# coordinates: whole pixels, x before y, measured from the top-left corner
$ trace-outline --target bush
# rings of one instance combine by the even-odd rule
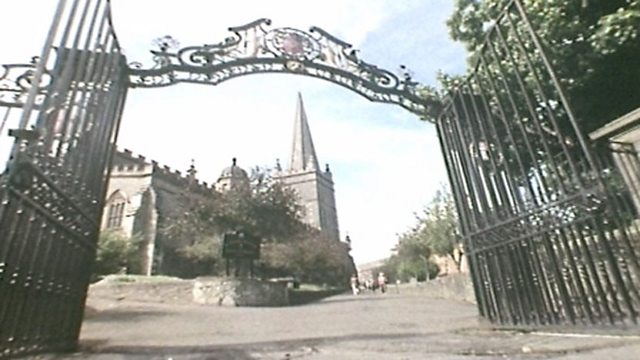
[[[124,270],[125,273],[138,272],[140,265],[140,259],[139,248],[140,242],[139,238],[135,236],[130,238],[117,231],[104,231],[100,234],[97,246],[96,261],[94,267],[94,275],[104,275],[120,273]]]
[[[350,277],[356,270],[348,248],[344,243],[328,240],[318,236],[304,239],[284,244],[263,244],[262,256],[259,265],[262,274],[266,277],[273,277],[292,276],[302,283],[312,284],[343,288],[348,286]]]

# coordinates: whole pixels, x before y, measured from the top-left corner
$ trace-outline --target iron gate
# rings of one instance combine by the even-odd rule
[[[492,321],[505,324],[618,323],[638,320],[640,277],[638,256],[637,192],[628,192],[639,184],[635,179],[640,170],[637,155],[624,144],[608,144],[597,152],[586,142],[519,1],[512,1],[489,32],[474,73],[452,92],[436,124],[457,206],[480,313]],[[6,171],[0,178],[0,357],[76,348],[109,171],[109,163],[128,86],[164,86],[166,82],[189,82],[216,83],[239,74],[258,72],[287,72],[323,78],[341,84],[375,101],[395,103],[413,111],[434,108],[434,103],[420,103],[415,84],[407,74],[403,79],[357,59],[351,46],[314,27],[313,35],[286,28],[260,32],[268,41],[270,34],[305,41],[332,56],[320,57],[317,52],[262,51],[259,59],[252,51],[269,41],[242,48],[244,32],[269,23],[266,19],[233,29],[237,40],[201,47],[188,47],[200,55],[184,59],[163,49],[154,53],[159,63],[152,69],[128,69],[112,27],[108,0],[61,0],[41,57],[31,64],[5,66],[0,93],[0,107],[22,109],[18,126],[10,132],[16,139]],[[185,76],[175,71],[187,69]]]
[[[635,215],[630,195],[610,151],[595,151],[582,134],[536,35],[519,1],[512,1],[488,33],[473,73],[452,92],[436,124],[457,206],[480,314],[494,322],[504,324],[608,323],[637,322],[640,308],[638,254],[638,232],[634,231]]]
[[[0,357],[36,352],[67,350],[76,348],[95,250],[110,157],[126,92],[126,65],[111,25],[108,1],[99,0],[60,2],[41,57],[25,69],[20,66],[7,67],[3,78],[6,82],[16,71],[25,70],[14,77],[15,89],[4,87],[2,93],[14,91],[14,96],[3,98],[3,105],[22,108],[18,127],[9,131],[16,140],[6,170],[0,177],[0,321]]]

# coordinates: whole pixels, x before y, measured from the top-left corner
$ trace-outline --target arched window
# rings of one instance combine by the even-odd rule
[[[125,209],[127,201],[126,197],[119,189],[110,196],[107,202],[108,205],[105,226],[106,229],[111,229],[120,228],[122,224],[125,213]]]
[[[121,227],[124,214],[125,202],[123,201],[121,202],[113,203],[109,205],[108,211],[106,227],[108,229],[117,228]]]

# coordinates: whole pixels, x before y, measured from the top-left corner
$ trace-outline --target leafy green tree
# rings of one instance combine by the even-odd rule
[[[178,263],[177,267],[181,269],[179,273],[172,273],[172,275],[185,276],[189,277],[204,274],[215,274],[222,270],[221,245],[221,226],[213,221],[215,215],[222,199],[219,193],[213,192],[200,196],[189,194],[185,194],[179,198],[177,203],[169,214],[162,214],[165,220],[162,222],[163,226],[160,230],[159,238],[165,250],[164,256],[167,256],[166,252],[170,252]]]
[[[314,244],[309,241],[320,236],[301,222],[302,210],[293,191],[284,187],[272,178],[268,170],[255,168],[250,178],[250,186],[231,189],[223,193],[213,193],[209,196],[184,200],[181,208],[171,217],[171,221],[162,231],[166,243],[178,244],[177,253],[197,268],[197,273],[220,274],[223,270],[224,261],[221,252],[223,234],[232,231],[243,231],[261,239],[264,246],[262,254],[268,261],[261,261],[261,268],[273,276],[304,274],[303,278],[312,278],[305,266],[321,266],[327,261],[335,261],[329,254],[339,254],[332,249],[326,249],[321,241]],[[282,262],[299,260],[300,268],[285,267]],[[309,246],[309,250],[304,252],[301,246]],[[304,256],[308,256],[306,260],[299,259]]]
[[[419,280],[423,280],[434,277],[438,272],[437,266],[431,259],[433,252],[426,238],[425,239],[416,227],[400,236],[398,243],[395,249],[397,258],[397,264],[395,269],[401,280],[405,281],[413,277]]]
[[[457,214],[454,201],[451,193],[444,188],[437,191],[434,197],[431,201],[425,208],[422,215],[418,217],[417,237],[424,240],[428,248],[436,255],[448,257],[454,262],[458,271],[460,270],[463,256],[463,252],[462,239],[458,231],[458,223]]]
[[[404,277],[399,271],[401,261],[397,254],[392,254],[381,266],[372,270],[372,273],[374,276],[382,271],[390,282],[394,282],[398,280],[405,282],[409,281],[410,277]]]
[[[262,257],[259,265],[262,270],[263,275],[274,277],[283,276],[293,276],[300,282],[338,287],[346,287],[349,283],[350,276],[355,273],[355,267],[346,243],[326,239],[318,230],[307,227],[291,241],[286,243],[272,243],[263,245]]]
[[[305,231],[306,227],[301,221],[304,209],[298,202],[298,198],[294,190],[285,187],[271,176],[270,170],[256,167],[251,172],[251,193],[249,197],[248,220],[244,225],[254,234],[267,242],[286,242],[292,239],[298,234]]]
[[[561,0],[553,1],[521,0],[534,27],[546,46],[546,51],[563,86],[567,91],[573,109],[584,130],[590,131],[619,116],[632,110],[640,104],[640,67],[635,65],[640,55],[640,0],[610,0],[604,1],[582,0]],[[453,12],[447,23],[452,38],[463,43],[469,52],[470,71],[474,68],[477,55],[482,47],[487,27],[497,18],[508,0],[456,0]],[[513,52],[518,52],[517,43],[513,41],[508,43]],[[515,70],[506,67],[507,72]]]
[[[96,256],[96,261],[94,267],[94,274],[99,275],[105,275],[118,273],[124,270],[128,273],[136,273],[139,269],[139,260],[140,242],[139,237],[135,236],[130,238],[117,231],[106,230],[101,232],[98,240]]]
[[[383,267],[385,273],[392,274],[398,279],[405,281],[409,278],[414,277],[420,280],[434,277],[440,271],[431,256],[435,255],[449,257],[455,263],[457,270],[460,270],[463,257],[463,249],[460,235],[458,231],[458,219],[452,195],[446,188],[439,189],[430,202],[425,207],[422,213],[416,216],[416,224],[409,230],[399,236],[394,255],[389,258]]]

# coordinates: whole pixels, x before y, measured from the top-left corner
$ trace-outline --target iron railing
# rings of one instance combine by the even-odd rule
[[[30,87],[26,96],[20,96],[22,110],[18,126],[9,132],[16,138],[7,167],[0,180],[0,357],[17,356],[36,352],[70,350],[76,347],[83,315],[84,303],[92,269],[111,154],[127,89],[126,65],[111,24],[109,2],[105,0],[62,0],[59,5],[42,54],[27,74]]]
[[[612,166],[610,151],[598,153],[582,134],[536,34],[520,2],[512,1],[488,32],[483,48],[477,55],[477,65],[469,77],[453,89],[437,122],[437,127],[458,210],[479,309],[482,316],[501,324],[581,324],[637,322],[640,307],[637,247],[634,243],[638,233],[631,230],[636,212],[629,205],[629,192],[621,181],[620,169]]]

